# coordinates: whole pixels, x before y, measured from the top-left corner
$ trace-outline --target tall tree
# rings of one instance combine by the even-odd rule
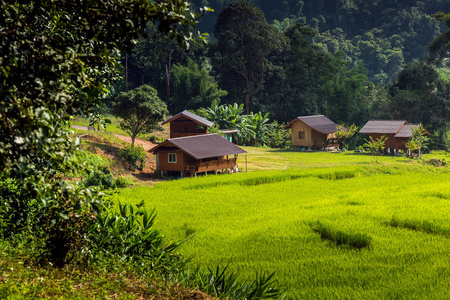
[[[128,69],[129,77],[128,88],[132,89],[144,84],[148,84],[155,88],[162,99],[170,106],[171,98],[171,94],[170,90],[171,86],[171,68],[176,64],[186,65],[189,58],[200,64],[204,57],[205,48],[202,44],[192,43],[188,49],[159,31],[155,24],[147,23],[144,34],[140,36],[136,45],[128,56]],[[124,55],[121,62],[125,62]]]
[[[121,118],[119,125],[121,128],[129,134],[132,140],[132,147],[134,147],[136,137],[140,134],[149,133],[153,131],[162,129],[160,124],[164,119],[168,112],[165,103],[161,101],[157,95],[157,91],[152,87],[148,85],[143,85],[128,92],[122,92],[116,99],[116,101],[113,106],[113,114]]]
[[[434,66],[424,63],[407,64],[399,75],[398,80],[389,88],[390,98],[390,113],[393,118],[405,119],[413,123],[421,123],[432,135],[434,143],[440,145],[444,144],[445,135],[450,125],[450,84],[440,77]]]
[[[317,114],[325,109],[323,99],[320,95],[320,88],[326,81],[330,79],[338,72],[332,55],[323,51],[308,41],[316,32],[309,27],[301,24],[297,24],[285,31],[284,35],[287,39],[288,45],[281,55],[276,55],[272,57],[275,66],[271,71],[268,81],[265,87],[266,94],[264,101],[280,122],[285,122],[291,120],[296,116],[303,115]]]
[[[243,0],[231,2],[220,14],[218,18],[214,33],[218,40],[214,64],[217,73],[221,75],[222,86],[229,91],[238,89],[236,94],[243,93],[244,99],[246,114],[250,114],[250,108],[251,98],[260,91],[264,83],[268,64],[267,58],[270,53],[281,50],[283,46],[284,40],[283,36],[273,27],[266,22],[264,15],[255,5]]]
[[[210,74],[206,68],[202,68],[190,58],[189,58],[186,66],[179,64],[174,65],[172,69],[172,98],[171,105],[169,108],[173,113],[177,113],[186,109],[197,109],[203,107],[209,107],[213,101],[220,102],[220,98],[226,96],[227,92],[219,88],[217,81]]]

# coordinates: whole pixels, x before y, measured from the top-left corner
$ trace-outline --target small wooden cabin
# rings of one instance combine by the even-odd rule
[[[392,149],[395,151],[401,150],[405,150],[405,144],[412,135],[413,131],[421,125],[419,124],[410,124],[405,120],[369,120],[358,133],[362,133],[369,134],[369,138],[370,137],[375,140],[381,138],[382,135],[388,137],[385,147],[387,150]],[[426,130],[426,134],[429,135],[429,134]]]
[[[300,116],[293,120],[284,127],[286,129],[291,127],[292,148],[328,149],[339,149],[339,139],[336,138],[335,133],[337,130],[337,126],[333,121],[322,115],[314,115],[312,116]]]
[[[175,138],[189,136],[199,135],[203,135],[208,133],[208,128],[212,126],[213,123],[195,114],[185,110],[164,121],[162,125],[170,123],[170,138]]]
[[[179,175],[180,177],[191,176],[195,176],[199,173],[213,171],[235,171],[237,168],[237,162],[238,154],[247,153],[244,150],[217,134],[200,135],[169,139],[149,150],[152,153],[156,155],[156,168],[163,176],[168,175]]]

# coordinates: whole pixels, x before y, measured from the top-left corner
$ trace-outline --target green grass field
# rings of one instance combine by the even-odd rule
[[[450,167],[435,167],[400,157],[380,157],[377,165],[373,157],[364,155],[321,153],[298,153],[258,148],[244,148],[248,151],[247,168],[253,172],[184,179],[161,183],[151,187],[139,187],[121,190],[117,200],[135,203],[145,200],[147,209],[156,208],[158,225],[169,240],[181,240],[193,236],[179,250],[184,254],[193,256],[194,263],[211,267],[228,265],[233,270],[238,270],[244,279],[254,278],[255,272],[275,272],[280,284],[286,287],[288,299],[446,299],[450,293]],[[434,153],[424,156],[448,160],[449,154]],[[245,169],[245,160],[241,156],[240,168]]]

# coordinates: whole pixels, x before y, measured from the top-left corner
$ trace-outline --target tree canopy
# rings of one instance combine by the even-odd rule
[[[269,63],[267,59],[269,54],[281,50],[283,46],[284,38],[275,29],[267,23],[262,12],[253,4],[243,0],[239,0],[230,3],[219,15],[215,28],[214,34],[218,40],[216,51],[214,58],[214,67],[220,70],[220,74],[228,73],[230,77],[235,77],[231,84],[225,85],[225,88],[235,97],[239,98],[244,97],[244,101],[246,114],[250,114],[250,104],[252,96],[259,92],[264,83],[267,70]],[[223,79],[221,82],[226,83]]]
[[[164,102],[160,100],[155,89],[148,85],[143,85],[128,92],[123,92],[119,94],[113,106],[113,113],[117,116],[121,118],[119,125],[123,130],[129,134],[132,140],[132,148],[134,145],[136,137],[140,134],[149,133],[156,130],[162,130],[160,124],[168,113],[167,108]]]

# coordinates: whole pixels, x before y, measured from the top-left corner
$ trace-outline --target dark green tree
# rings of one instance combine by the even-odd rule
[[[286,49],[279,55],[272,56],[273,65],[269,77],[265,85],[265,97],[264,102],[269,111],[273,112],[275,118],[281,122],[289,121],[300,115],[305,115],[316,114],[323,111],[325,107],[324,99],[320,93],[320,87],[333,77],[338,72],[338,68],[332,55],[322,50],[308,41],[316,33],[310,27],[298,24],[283,32],[288,42]]]
[[[157,26],[149,22],[145,29],[145,35],[141,36],[132,51],[126,58],[124,53],[122,56],[122,64],[127,63],[127,71],[128,77],[127,84],[128,90],[132,89],[144,84],[148,84],[157,89],[158,93],[170,108],[171,104],[171,69],[175,64],[186,65],[189,58],[200,64],[204,58],[205,47],[202,44],[192,43],[188,49],[159,31]],[[125,91],[125,83],[120,81],[120,90]]]
[[[443,145],[445,142],[445,136],[449,127],[450,111],[450,84],[440,77],[434,66],[424,63],[407,64],[399,75],[398,80],[389,88],[390,100],[390,105],[389,110],[392,117],[394,118],[407,120],[412,123],[421,123],[432,135],[432,141],[436,145]]]
[[[440,12],[432,16],[436,19],[441,22],[445,22],[448,29],[435,39],[434,39],[430,45],[430,58],[434,60],[441,60],[449,57],[450,49],[450,13],[446,13]]]
[[[171,105],[170,110],[174,113],[182,111],[186,109],[197,109],[203,107],[210,107],[213,101],[220,102],[220,98],[226,96],[227,92],[219,88],[218,84],[214,77],[210,75],[206,68],[202,68],[196,63],[192,59],[188,58],[187,66],[180,64],[173,65],[171,73],[172,77],[171,82],[172,86],[171,91]]]
[[[250,105],[252,97],[260,91],[265,81],[265,78],[269,63],[267,59],[270,53],[280,51],[283,47],[285,39],[276,29],[268,24],[264,17],[264,14],[253,4],[243,0],[237,0],[229,4],[220,14],[218,18],[214,33],[218,40],[213,57],[213,66],[217,74],[220,74],[220,82],[225,89],[230,93],[231,98],[242,98],[245,105],[246,114],[250,114]]]
[[[331,80],[327,81],[323,87],[322,93],[327,105],[326,114],[332,117],[335,122],[342,123],[351,123],[362,124],[366,119],[368,117],[361,114],[364,109],[364,100],[367,95],[367,78],[366,73],[367,71],[362,64],[348,70],[348,65],[344,63],[339,63],[340,70]]]
[[[155,89],[148,85],[143,85],[128,92],[121,92],[113,105],[113,114],[117,116],[122,120],[119,123],[120,128],[127,132],[130,136],[132,140],[132,149],[134,146],[135,140],[138,135],[141,134],[149,133],[156,130],[163,130],[160,124],[168,113],[167,108],[164,102],[160,100]]]

